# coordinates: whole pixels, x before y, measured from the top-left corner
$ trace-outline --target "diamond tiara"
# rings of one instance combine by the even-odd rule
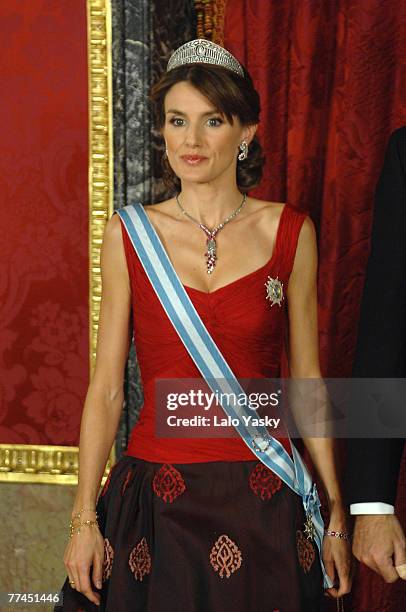
[[[167,72],[179,66],[186,64],[199,62],[218,65],[231,70],[244,77],[244,71],[241,65],[231,53],[219,45],[208,40],[204,39],[195,39],[184,44],[174,51],[170,57],[167,66]]]

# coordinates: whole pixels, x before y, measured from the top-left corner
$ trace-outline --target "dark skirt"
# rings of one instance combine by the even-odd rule
[[[99,608],[71,587],[67,578],[62,588],[64,605],[55,607],[55,611],[80,612],[101,610],[111,612],[226,612],[231,610],[245,612],[261,610],[268,612],[311,612],[320,610],[323,593],[322,578],[317,547],[303,535],[304,514],[301,498],[259,461],[221,461],[181,464],[162,464],[124,455],[113,467],[98,500],[99,527],[105,541],[105,552],[102,589],[97,589],[90,578],[93,590],[102,596]]]

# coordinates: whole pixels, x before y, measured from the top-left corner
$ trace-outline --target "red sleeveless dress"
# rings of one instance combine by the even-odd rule
[[[133,303],[135,343],[144,389],[145,401],[125,454],[112,467],[97,502],[99,528],[104,540],[102,588],[96,588],[91,577],[91,589],[100,593],[100,608],[70,586],[67,576],[62,589],[64,605],[55,607],[54,612],[197,612],[250,612],[264,608],[270,612],[319,612],[323,596],[322,577],[317,548],[304,534],[305,515],[301,498],[259,460],[241,438],[164,439],[155,436],[154,384],[156,378],[202,378],[172,326],[149,281],[122,225],[125,250],[131,281]],[[285,204],[281,215],[273,255],[263,266],[209,294],[187,287],[187,292],[206,326],[235,374],[239,378],[278,377],[286,330],[286,299],[280,308],[266,300],[265,285],[268,275],[281,281],[285,295],[294,259],[298,236],[306,215]]]
[[[272,256],[263,266],[210,293],[184,286],[199,315],[237,378],[276,378],[280,376],[282,354],[287,331],[287,307],[286,292],[294,260],[298,238],[306,214],[287,204],[282,209]],[[201,378],[200,373],[172,325],[149,281],[122,222],[122,235],[131,284],[132,294],[135,345],[144,391],[144,402],[139,419],[133,428],[125,454],[151,461],[179,463],[217,461],[222,460],[231,461],[252,460],[256,457],[236,431],[234,438],[164,438],[155,436],[155,382],[157,378]],[[283,282],[284,299],[281,307],[267,300],[265,284],[269,275]],[[280,438],[281,442],[290,453],[289,441]]]

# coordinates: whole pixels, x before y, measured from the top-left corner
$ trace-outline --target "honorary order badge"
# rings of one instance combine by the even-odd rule
[[[267,294],[266,299],[271,301],[271,307],[276,304],[280,306],[282,305],[282,301],[284,297],[283,294],[283,285],[281,281],[276,277],[275,279],[268,276],[267,280],[265,284]]]
[[[304,533],[307,539],[314,540],[315,538],[315,528],[313,523],[312,516],[310,513],[306,513],[306,519],[304,525]]]

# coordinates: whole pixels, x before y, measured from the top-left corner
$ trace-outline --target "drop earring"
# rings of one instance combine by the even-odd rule
[[[241,144],[239,146],[240,152],[238,156],[238,160],[242,161],[246,159],[248,156],[248,142],[247,144],[246,140],[243,140]]]

